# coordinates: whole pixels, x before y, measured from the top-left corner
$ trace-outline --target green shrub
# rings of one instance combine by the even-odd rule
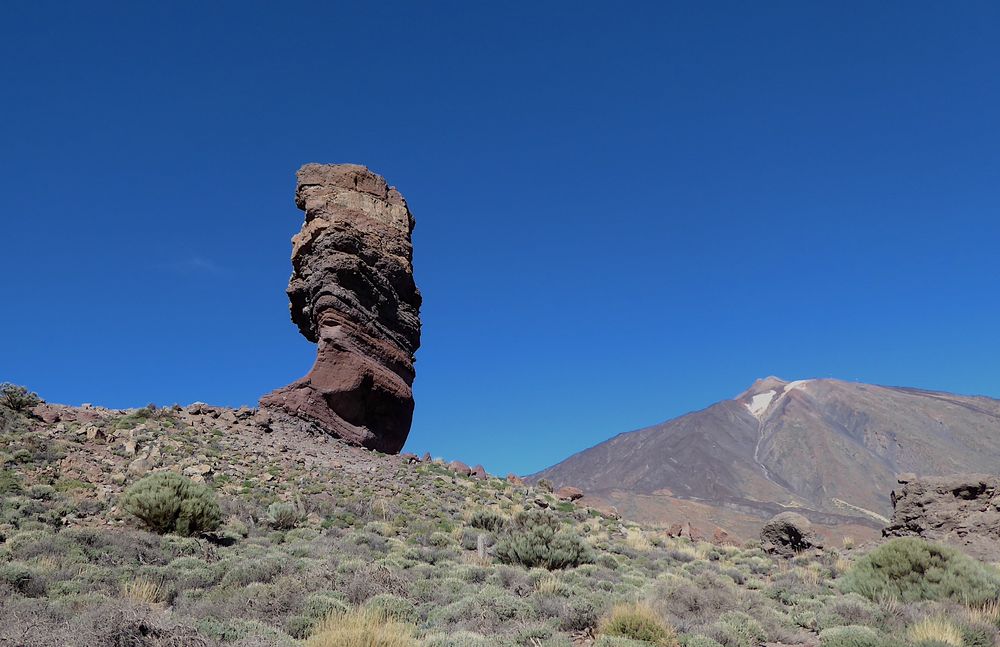
[[[577,566],[581,564],[593,562],[592,552],[577,533],[568,529],[562,529],[558,518],[553,514],[544,510],[533,509],[518,514],[498,542],[496,548],[496,555],[502,562],[523,565],[527,567],[542,567],[552,570]]]
[[[723,647],[720,643],[706,636],[699,634],[690,634],[681,637],[680,642],[681,647]]]
[[[152,531],[163,534],[172,532],[184,536],[188,536],[215,529],[220,525],[221,511],[210,489],[172,472],[151,474],[132,485],[123,495],[122,508],[139,519]]]
[[[603,636],[626,638],[632,640],[639,641],[659,647],[675,647],[678,643],[674,629],[662,622],[653,610],[645,604],[631,604],[616,606],[611,613],[600,625],[599,634]]]
[[[0,405],[16,412],[22,413],[27,411],[41,403],[42,401],[37,394],[31,392],[25,387],[9,383],[2,383],[0,386]]]
[[[840,586],[843,591],[857,593],[871,600],[878,600],[884,597],[910,602],[914,601],[951,599],[968,604],[980,605],[1000,595],[1000,573],[995,569],[976,561],[953,548],[932,543],[916,538],[896,538],[878,547],[857,561],[841,580]]]
[[[268,521],[271,526],[278,530],[291,530],[298,526],[301,522],[304,516],[296,505],[292,503],[278,502],[274,502],[268,508]]]
[[[651,643],[644,641],[636,640],[619,636],[599,636],[593,647],[650,647]]]
[[[881,614],[878,606],[856,593],[849,593],[842,596],[833,597],[826,601],[816,617],[817,627],[821,630],[837,626],[858,625],[873,625]]]
[[[759,622],[747,614],[739,611],[727,611],[719,616],[718,620],[713,626],[713,632],[718,642],[727,647],[756,647],[764,642],[766,635]]]
[[[401,597],[389,594],[378,594],[365,602],[364,608],[380,613],[386,618],[404,623],[415,624],[419,619],[416,609],[413,603],[406,599]]]
[[[477,528],[494,533],[499,533],[505,528],[508,522],[508,518],[500,513],[490,509],[481,509],[474,512],[471,517],[469,523],[473,528]]]
[[[824,629],[820,634],[820,647],[894,647],[894,642],[879,632],[869,627],[853,625]]]

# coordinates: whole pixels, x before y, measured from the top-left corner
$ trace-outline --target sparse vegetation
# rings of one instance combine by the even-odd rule
[[[754,546],[720,546],[668,536],[661,529],[621,522],[574,504],[556,506],[538,490],[512,486],[504,481],[460,478],[432,463],[410,465],[332,444],[283,450],[271,436],[221,432],[221,415],[195,418],[164,408],[106,412],[85,431],[79,424],[51,425],[3,409],[8,421],[0,432],[4,468],[0,478],[0,644],[252,647],[348,645],[362,634],[384,642],[359,643],[429,647],[569,647],[575,638],[594,636],[594,647],[757,647],[763,643],[816,644],[826,647],[960,647],[995,647],[1000,605],[980,602],[992,586],[992,569],[953,551],[898,549],[892,541],[866,556],[828,551],[787,560],[773,558]],[[130,485],[129,464],[157,449],[161,457],[152,474]],[[183,501],[193,496],[210,512],[178,526]],[[205,485],[160,469],[203,466]],[[925,593],[890,596],[887,581],[902,591],[915,584]],[[876,564],[905,564],[890,578]],[[135,523],[135,508],[151,521]],[[135,442],[135,455],[125,451],[125,442]],[[224,519],[217,532],[201,535]]]

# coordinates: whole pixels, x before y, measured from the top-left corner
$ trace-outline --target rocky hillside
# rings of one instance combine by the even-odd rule
[[[970,635],[970,642],[948,642],[953,647],[977,647],[995,642],[1000,610],[979,606],[986,597],[1000,595],[1000,573],[956,557],[948,591],[928,590],[904,601],[874,590],[863,558],[850,551],[810,548],[790,558],[769,554],[756,542],[740,546],[673,537],[663,529],[622,521],[545,490],[440,461],[388,455],[348,445],[325,434],[306,436],[261,426],[250,409],[233,410],[205,405],[124,410],[46,405],[18,412],[0,404],[0,645],[58,647],[350,647],[753,647],[760,645],[926,647],[921,634],[928,619],[947,617],[946,636]],[[165,510],[170,499],[149,499],[148,483],[167,477],[201,502],[194,510],[203,529],[149,526],[150,510]]]
[[[648,428],[624,434],[579,453],[531,477],[583,488],[591,501],[615,504],[624,515],[651,521],[699,520],[707,526],[719,525],[744,536],[751,536],[762,520],[784,509],[795,509],[820,524],[870,537],[887,522],[892,509],[889,494],[900,471],[930,475],[992,471],[1000,461],[1000,400],[821,379],[786,382],[773,377],[760,380],[736,398]]]

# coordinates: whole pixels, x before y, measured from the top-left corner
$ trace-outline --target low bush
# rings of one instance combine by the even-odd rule
[[[38,395],[30,391],[25,387],[9,383],[2,383],[0,386],[0,405],[13,411],[21,413],[26,412],[42,402]]]
[[[471,516],[469,525],[473,527],[495,533],[501,532],[506,526],[508,522],[508,518],[502,514],[493,510],[487,509],[481,509],[475,511]]]
[[[603,636],[620,637],[644,642],[659,647],[675,647],[678,643],[676,633],[673,628],[663,622],[649,606],[642,604],[631,604],[615,606],[609,616],[603,620],[599,628],[599,634]]]
[[[820,632],[820,647],[896,647],[893,641],[874,629],[864,626],[850,625],[827,629]]]
[[[593,562],[593,553],[576,532],[570,529],[562,529],[558,518],[550,512],[536,509],[519,513],[496,544],[496,555],[503,563],[520,564],[527,567],[542,567],[553,570],[577,566],[581,564]]]
[[[164,472],[150,475],[135,483],[124,493],[121,505],[125,510],[139,519],[151,530],[160,534],[173,533],[184,536],[189,536],[216,529],[221,523],[221,511],[210,489],[173,472]]]
[[[764,642],[766,636],[759,622],[744,612],[736,611],[727,611],[719,616],[718,620],[712,627],[712,638],[726,647],[756,647]]]
[[[997,598],[1000,593],[1000,573],[995,569],[976,561],[953,548],[932,543],[916,538],[897,538],[883,544],[857,561],[841,580],[840,587],[845,592],[855,592],[871,600],[879,600],[886,597],[906,602],[950,599],[972,605],[980,605]]]
[[[295,528],[301,523],[304,516],[298,506],[292,503],[278,502],[274,502],[268,508],[268,523],[274,528],[278,530],[290,530]]]
[[[389,594],[379,594],[369,599],[364,605],[364,608],[380,613],[388,619],[410,624],[416,623],[419,619],[416,609],[413,603],[402,597]]]

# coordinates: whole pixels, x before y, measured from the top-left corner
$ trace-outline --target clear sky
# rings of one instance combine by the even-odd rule
[[[179,403],[255,404],[257,397],[306,373],[315,353],[287,318],[290,239],[302,222],[293,202],[294,172],[304,162],[363,162],[403,191],[416,218],[414,267],[424,298],[422,347],[417,355],[416,414],[407,449],[526,474],[623,431],[652,424],[740,393],[758,376],[834,378],[1000,396],[1000,5],[993,2],[649,2],[379,2],[40,2],[6,2],[0,18],[0,304],[0,378],[28,385],[49,401],[119,407]]]

